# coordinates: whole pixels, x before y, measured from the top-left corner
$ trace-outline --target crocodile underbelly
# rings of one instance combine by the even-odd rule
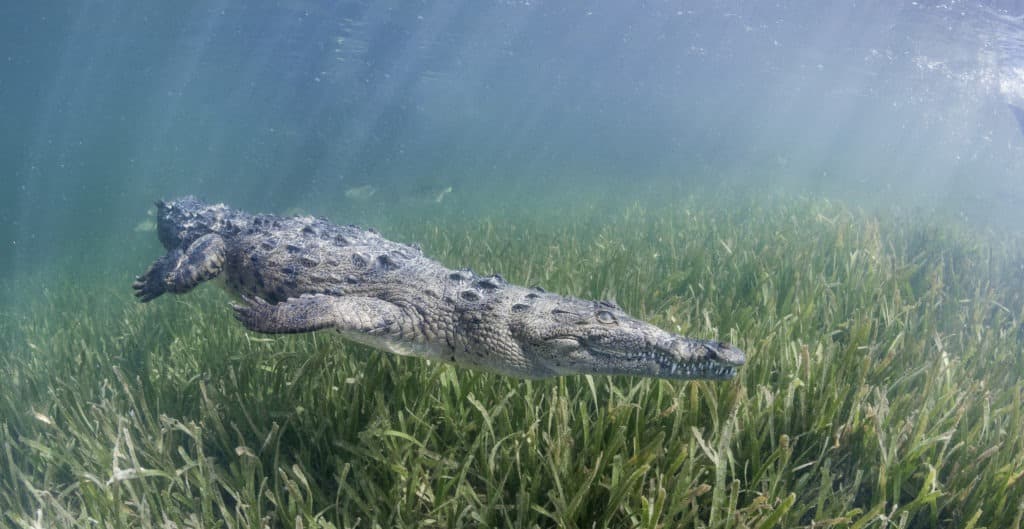
[[[356,332],[342,332],[341,334],[350,340],[373,348],[385,350],[398,355],[419,357],[438,360],[445,360],[443,348],[438,344],[422,342],[400,340],[390,337],[375,336]]]

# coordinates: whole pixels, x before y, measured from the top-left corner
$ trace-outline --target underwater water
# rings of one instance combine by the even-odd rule
[[[1024,9],[1017,2],[810,2],[303,1],[113,2],[6,2],[0,9],[0,325],[0,527],[657,527],[1020,528],[1024,514],[1024,99]],[[246,331],[232,316],[232,294],[210,282],[186,294],[137,303],[131,282],[165,251],[157,237],[155,201],[189,195],[253,212],[314,216],[375,228],[391,240],[417,244],[442,264],[586,299],[613,299],[629,313],[675,334],[732,342],[747,353],[746,363],[730,381],[682,381],[597,374],[523,380],[382,352],[327,332],[273,336]]]

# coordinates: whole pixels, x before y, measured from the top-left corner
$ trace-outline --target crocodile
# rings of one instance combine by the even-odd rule
[[[630,316],[613,302],[584,300],[508,283],[499,275],[481,276],[468,269],[453,270],[425,256],[420,247],[387,240],[378,231],[307,216],[282,217],[265,214],[252,214],[189,197],[157,202],[157,234],[167,253],[155,261],[132,285],[139,301],[148,302],[166,293],[184,294],[205,281],[221,276],[224,286],[242,301],[232,304],[236,318],[249,330],[262,333],[302,333],[332,328],[353,341],[402,355],[421,357],[520,378],[540,378],[579,374],[632,375],[661,378],[726,380],[732,378],[746,359],[742,350],[721,341],[682,337]]]

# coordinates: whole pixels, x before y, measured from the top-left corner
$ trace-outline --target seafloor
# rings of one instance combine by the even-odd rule
[[[411,215],[379,228],[390,238],[422,244],[427,254],[444,262],[583,297],[613,298],[628,311],[678,333],[733,341],[748,353],[748,363],[733,382],[713,383],[580,376],[540,381],[516,380],[378,352],[326,333],[275,338],[248,333],[232,319],[227,294],[208,284],[191,294],[138,305],[131,296],[130,281],[159,250],[155,238],[122,268],[85,270],[61,264],[4,280],[0,327],[0,527],[292,528],[339,527],[966,527],[1017,528],[1024,513],[1024,248],[1021,238],[927,212],[864,212],[819,197],[734,202],[689,198],[672,204],[610,208],[555,223],[521,214],[486,215],[469,222]]]

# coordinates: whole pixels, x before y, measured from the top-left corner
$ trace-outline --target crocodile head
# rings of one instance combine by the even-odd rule
[[[513,305],[513,332],[525,356],[544,365],[554,376],[586,373],[635,375],[675,379],[700,379],[723,380],[733,378],[737,367],[745,363],[745,354],[740,350],[723,342],[693,339],[669,333],[657,327],[629,316],[613,303],[606,301],[587,301],[550,294],[533,293],[524,302]]]

